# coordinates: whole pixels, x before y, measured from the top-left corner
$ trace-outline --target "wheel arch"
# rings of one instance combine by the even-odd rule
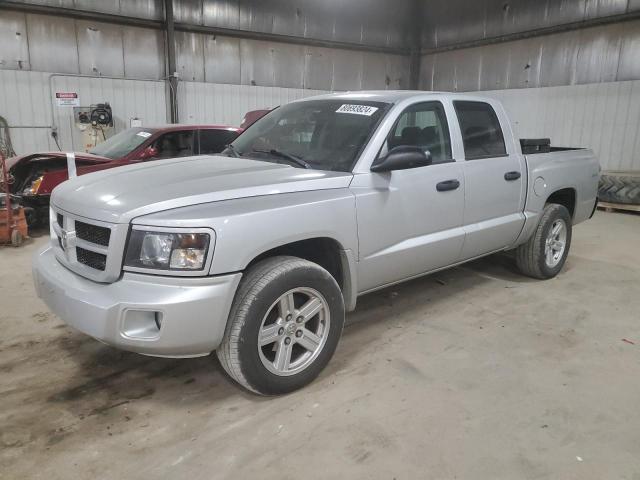
[[[346,310],[351,312],[355,307],[357,293],[355,265],[355,259],[351,250],[347,249],[336,239],[324,236],[300,239],[272,247],[254,256],[246,265],[245,270],[262,260],[270,257],[282,255],[289,255],[305,259],[319,265],[330,273],[334,278],[343,294]]]
[[[558,204],[564,206],[569,212],[571,219],[573,219],[575,213],[577,198],[577,193],[575,188],[571,187],[566,187],[557,189],[546,198],[545,205],[551,203]]]

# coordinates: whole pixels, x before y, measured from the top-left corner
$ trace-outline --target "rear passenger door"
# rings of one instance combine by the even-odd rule
[[[216,129],[201,129],[199,132],[199,155],[210,154],[215,154],[219,153],[238,136],[237,132],[232,130]]]
[[[507,247],[514,243],[524,224],[524,216],[523,212],[526,178],[526,166],[522,157],[513,143],[510,128],[506,129],[509,135],[506,139],[501,124],[506,125],[508,120],[501,110],[497,112],[491,104],[480,101],[454,101],[453,105],[457,115],[462,136],[465,158],[463,165],[465,182],[465,209],[464,214],[465,238],[461,259],[468,259]]]

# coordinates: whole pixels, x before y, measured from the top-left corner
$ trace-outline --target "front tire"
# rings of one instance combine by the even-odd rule
[[[539,223],[531,238],[527,242],[516,249],[516,263],[522,274],[539,279],[548,279],[556,276],[564,265],[570,248],[572,233],[571,217],[567,208],[562,205],[549,203],[544,208]]]
[[[262,395],[274,395],[287,393],[303,387],[313,381],[330,360],[336,348],[342,332],[345,314],[343,298],[339,286],[331,274],[317,264],[296,257],[279,256],[263,260],[247,270],[238,288],[222,343],[217,351],[217,355],[223,367],[230,377],[249,390]]]

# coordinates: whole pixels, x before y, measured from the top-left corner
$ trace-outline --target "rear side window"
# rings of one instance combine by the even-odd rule
[[[219,153],[239,135],[236,131],[208,129],[204,129],[200,131],[200,154],[212,154]]]
[[[194,130],[185,130],[183,131],[179,131],[171,132],[161,135],[157,141],[153,144],[158,153],[152,158],[156,159],[174,158],[190,156],[194,155]]]
[[[454,101],[454,105],[460,125],[462,134],[466,160],[494,157],[506,156],[506,150],[502,130],[500,124],[493,108],[488,104],[483,102],[467,101]]]

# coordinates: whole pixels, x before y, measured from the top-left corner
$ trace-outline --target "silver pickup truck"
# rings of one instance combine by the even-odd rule
[[[208,356],[214,349],[228,375],[248,389],[259,394],[282,394],[311,382],[331,359],[341,335],[346,312],[355,309],[358,296],[495,252],[515,249],[516,263],[523,274],[544,280],[559,274],[569,251],[573,225],[590,218],[595,208],[600,165],[590,150],[550,147],[547,140],[516,140],[504,110],[498,101],[472,95],[402,91],[333,94],[297,101],[275,109],[248,128],[220,156],[180,158],[133,165],[74,178],[56,187],[51,198],[50,243],[34,257],[34,280],[38,294],[56,314],[73,327],[109,345],[143,354],[168,357]]]

